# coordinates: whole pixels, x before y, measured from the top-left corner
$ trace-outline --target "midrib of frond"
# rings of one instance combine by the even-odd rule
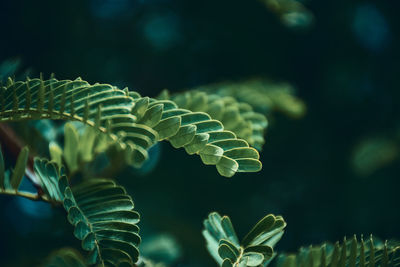
[[[85,182],[72,189],[67,183],[66,178],[60,180],[60,188],[64,193],[64,206],[68,213],[68,221],[75,226],[74,236],[82,241],[82,247],[90,252],[89,260],[93,265],[96,261],[102,266],[117,266],[116,262],[120,262],[120,260],[128,260],[132,266],[137,260],[139,253],[138,246],[140,242],[139,229],[137,225],[139,221],[139,215],[134,209],[134,204],[131,198],[121,186],[118,186],[110,180],[100,178]],[[116,252],[110,254],[110,250]],[[124,255],[123,259],[118,256]]]
[[[93,226],[89,219],[78,205],[74,207],[76,207],[80,211],[83,216],[86,223],[89,227],[90,231],[94,236],[94,242],[99,260],[101,264],[101,266],[105,266],[101,251],[100,246],[98,241],[99,239],[97,236],[96,232],[93,228]]]

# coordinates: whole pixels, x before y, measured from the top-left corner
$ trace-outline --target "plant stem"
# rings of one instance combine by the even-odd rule
[[[6,195],[17,196],[23,197],[29,199],[33,201],[45,201],[50,203],[51,201],[45,196],[33,193],[23,191],[11,190],[1,190],[0,188],[0,194]]]

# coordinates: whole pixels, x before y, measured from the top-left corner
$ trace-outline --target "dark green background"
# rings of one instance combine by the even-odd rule
[[[283,26],[277,17],[256,0],[229,1],[118,0],[112,1],[36,1],[2,0],[0,6],[0,60],[18,56],[25,66],[48,75],[53,72],[61,79],[72,79],[79,76],[90,82],[105,82],[139,91],[142,95],[155,96],[164,87],[174,92],[213,82],[259,77],[268,77],[278,81],[288,81],[296,87],[298,96],[307,104],[308,113],[302,120],[293,120],[281,115],[274,116],[266,137],[266,144],[261,154],[263,171],[253,174],[239,174],[230,179],[219,177],[214,168],[202,165],[198,157],[188,155],[182,150],[175,150],[167,143],[162,143],[160,159],[154,170],[145,175],[127,170],[119,180],[130,192],[142,217],[143,239],[156,233],[168,232],[174,235],[183,248],[184,255],[175,266],[203,266],[213,264],[207,253],[201,233],[202,221],[211,210],[230,215],[239,234],[243,235],[255,222],[267,213],[282,214],[288,223],[287,230],[277,250],[294,251],[301,245],[339,240],[345,235],[373,233],[382,238],[400,238],[399,191],[399,160],[365,177],[358,177],[351,168],[350,159],[354,147],[362,138],[373,135],[395,136],[399,129],[399,44],[399,1],[309,1],[305,4],[315,15],[315,24],[309,30],[295,30]],[[12,198],[0,197],[0,262],[18,266],[39,261],[53,249],[66,245],[80,246],[72,237],[72,228],[66,222],[63,211],[59,210],[42,219],[21,212]]]

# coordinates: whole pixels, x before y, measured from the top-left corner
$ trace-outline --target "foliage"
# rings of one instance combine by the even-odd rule
[[[0,88],[0,122],[5,123],[43,119],[64,120],[64,143],[49,139],[49,154],[51,159],[30,156],[28,147],[22,148],[12,172],[7,169],[2,153],[0,153],[0,193],[45,201],[64,208],[69,222],[74,226],[73,234],[81,243],[82,249],[89,252],[85,257],[70,247],[56,250],[44,261],[43,266],[86,266],[90,265],[111,266],[164,266],[140,255],[139,214],[134,208],[134,204],[126,189],[115,182],[115,174],[125,165],[140,167],[148,157],[148,150],[159,141],[168,140],[174,148],[184,148],[188,154],[198,154],[205,165],[214,165],[222,176],[231,177],[237,172],[255,172],[261,169],[258,151],[248,143],[261,150],[267,125],[266,116],[271,116],[271,111],[281,111],[293,117],[302,117],[305,111],[304,103],[293,96],[290,88],[271,84],[261,80],[253,80],[236,84],[222,84],[209,86],[170,96],[166,91],[157,99],[142,97],[139,93],[105,84],[90,84],[82,80],[28,79],[23,82],[9,78],[6,85]],[[278,267],[305,266],[309,267],[330,266],[400,266],[399,243],[395,241],[384,242],[371,238],[365,242],[355,237],[333,245],[328,243],[316,247],[302,248],[298,254],[279,254],[274,248],[283,235],[286,224],[282,216],[268,215],[261,219],[240,241],[229,217],[212,212],[205,221],[203,233],[209,253],[221,267],[267,266],[273,264]],[[35,185],[36,193],[19,190],[25,176]],[[109,166],[96,167],[95,161],[101,154],[108,154]],[[55,124],[49,123],[49,128],[56,128]]]

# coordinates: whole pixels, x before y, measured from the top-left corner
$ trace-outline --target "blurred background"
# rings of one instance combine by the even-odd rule
[[[125,170],[118,179],[129,191],[142,217],[140,225],[144,251],[153,258],[168,259],[171,266],[214,266],[207,253],[201,232],[203,219],[213,210],[229,215],[241,237],[267,213],[282,214],[288,224],[286,232],[278,246],[278,251],[296,251],[300,246],[342,239],[346,235],[372,233],[381,238],[400,238],[399,190],[400,144],[399,36],[398,1],[306,1],[300,2],[272,0],[212,1],[154,0],[97,0],[43,1],[1,0],[0,5],[0,63],[1,73],[12,72],[18,62],[19,71],[31,70],[32,76],[54,73],[58,79],[82,78],[90,82],[104,82],[137,91],[146,96],[155,96],[164,88],[176,92],[216,82],[237,82],[253,78],[265,78],[277,82],[287,82],[297,89],[295,95],[305,103],[308,112],[298,120],[277,112],[271,118],[261,156],[263,171],[252,174],[239,174],[227,179],[218,175],[215,168],[203,165],[198,157],[187,155],[183,149],[175,150],[167,143],[158,144],[151,152],[153,156],[143,170]],[[72,234],[72,228],[66,221],[63,210],[25,200],[0,196],[0,266],[26,266],[41,261],[51,250],[65,246],[80,246]]]

